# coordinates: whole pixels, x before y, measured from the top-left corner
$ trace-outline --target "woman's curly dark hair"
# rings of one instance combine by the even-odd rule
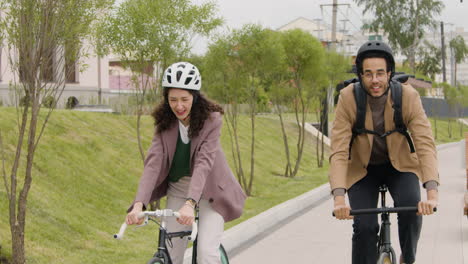
[[[200,92],[196,90],[186,90],[191,93],[193,97],[193,101],[191,110],[190,115],[190,125],[188,133],[189,138],[192,138],[198,136],[199,132],[203,127],[205,121],[209,116],[211,112],[219,112],[224,115],[224,109],[218,104],[210,100]],[[151,115],[155,119],[155,123],[156,129],[158,134],[170,128],[173,122],[177,121],[177,118],[173,112],[169,104],[168,98],[169,88],[163,88],[163,101],[156,107]]]

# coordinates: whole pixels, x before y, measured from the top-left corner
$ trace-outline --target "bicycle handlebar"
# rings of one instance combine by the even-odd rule
[[[378,208],[360,209],[352,210],[350,211],[350,215],[374,214],[385,213],[389,213],[410,212],[418,212],[418,207],[414,206],[415,207],[390,207]],[[437,212],[437,208],[434,208],[433,212]],[[335,216],[335,214],[333,211],[332,215]]]
[[[145,226],[148,222],[148,218],[149,216],[160,217],[180,217],[180,214],[176,211],[174,211],[170,209],[162,209],[164,210],[147,211],[141,212],[138,216],[139,219],[145,218],[145,222],[141,225],[139,226]],[[116,239],[123,239],[124,234],[126,229],[128,226],[125,221],[121,226],[118,233],[113,236]],[[189,240],[193,240],[197,237],[198,227],[197,222],[193,221],[192,226],[192,231],[189,237],[188,238]]]

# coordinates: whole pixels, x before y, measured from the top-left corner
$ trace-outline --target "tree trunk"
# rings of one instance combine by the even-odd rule
[[[227,124],[228,132],[230,136],[232,149],[232,154],[235,168],[238,180],[240,184],[248,196],[251,194],[248,191],[248,187],[242,165],[241,154],[238,137],[237,117],[238,113],[237,108],[237,103],[233,103],[228,107],[226,112]]]
[[[292,170],[290,158],[290,154],[287,135],[285,128],[283,119],[280,105],[279,104],[275,104],[275,105],[277,109],[280,121],[281,128],[283,137],[283,142],[285,147],[286,161],[287,159],[286,163],[284,175],[286,177],[290,177],[292,174]]]
[[[299,122],[298,110],[299,110],[296,106],[296,120],[298,124],[299,132],[297,146],[297,159],[294,168],[293,173],[291,177],[295,177],[296,176],[299,169],[302,157],[305,139],[305,126],[306,110],[309,102],[305,101],[302,95],[302,89],[301,84],[299,80],[296,80],[296,84],[298,89],[298,97],[300,104],[301,115],[301,119]]]
[[[452,137],[452,125],[451,120],[453,119],[449,118],[448,121],[448,133],[450,140]]]
[[[460,125],[459,127],[460,137],[463,137],[463,131],[464,123],[461,121],[463,121],[464,113],[464,107],[462,106],[460,106],[460,119],[461,119],[459,123]]]
[[[12,235],[12,254],[13,258],[12,260],[12,264],[25,264],[26,262],[25,257],[24,236],[24,229],[22,229],[18,223],[11,227]]]
[[[252,189],[253,180],[254,176],[255,156],[255,105],[252,105],[253,108],[251,112],[251,165],[250,177],[249,181],[248,190],[249,194],[251,193]]]

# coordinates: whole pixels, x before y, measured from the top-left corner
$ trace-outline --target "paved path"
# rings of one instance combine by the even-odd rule
[[[271,264],[298,263],[324,263],[328,264],[339,263],[350,263],[351,247],[351,221],[338,221],[331,217],[332,200],[328,199],[283,225],[258,241],[244,244],[242,251],[231,257],[231,264],[267,263]],[[440,175],[442,185],[439,187],[440,197],[439,211],[434,215],[424,218],[423,228],[416,263],[450,264],[468,264],[468,219],[462,215],[466,178],[464,159],[464,141],[457,143],[448,144],[438,148]],[[396,216],[392,215],[392,242],[398,256],[400,253],[397,236]],[[425,197],[425,190],[422,195]]]

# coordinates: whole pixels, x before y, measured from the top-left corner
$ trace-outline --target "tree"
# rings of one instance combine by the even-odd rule
[[[3,39],[8,51],[9,68],[17,76],[10,86],[14,90],[18,114],[18,125],[16,150],[10,155],[14,156],[12,164],[7,177],[4,154],[9,154],[2,141],[2,131],[0,131],[0,146],[4,184],[9,204],[9,216],[12,244],[12,264],[22,264],[26,262],[25,243],[26,217],[29,190],[32,185],[33,175],[32,171],[35,154],[49,119],[54,109],[55,104],[40,115],[44,98],[52,97],[57,102],[65,87],[66,77],[70,74],[65,66],[69,63],[75,63],[82,54],[82,45],[91,33],[90,27],[98,14],[105,14],[105,9],[112,3],[108,0],[69,0],[65,1],[45,0],[38,1],[34,0],[5,0],[1,2],[3,13],[0,19],[0,30],[3,34]],[[24,106],[19,106],[19,98],[23,98]]]
[[[319,167],[323,167],[324,155],[324,134],[327,134],[328,126],[328,106],[333,98],[333,94],[335,90],[335,85],[339,82],[351,78],[352,74],[348,72],[351,70],[351,59],[340,54],[332,51],[326,53],[325,59],[324,63],[325,63],[324,67],[327,80],[328,89],[324,87],[324,89],[320,90],[316,95],[318,100],[323,103],[318,105],[323,109],[319,108],[318,110],[320,114],[320,129],[322,132],[320,140],[317,137],[317,144],[316,148],[317,158],[317,163]]]
[[[430,77],[433,81],[435,79],[435,75],[441,72],[441,67],[440,63],[441,59],[441,50],[428,42],[429,41],[424,41],[424,47],[420,47],[418,54],[420,59],[419,60],[420,62],[416,65],[416,69],[425,75]]]
[[[457,100],[457,89],[446,83],[443,83],[442,86],[445,99],[449,105],[450,109],[452,110],[456,108]],[[451,124],[452,119],[451,116],[449,116],[448,121],[448,132],[449,138],[452,138],[452,122]]]
[[[458,86],[457,85],[457,64],[459,64],[464,61],[468,54],[468,46],[467,46],[463,37],[459,35],[456,36],[456,37],[452,39],[449,43],[449,45],[453,53],[453,55],[455,59],[455,72],[454,77],[455,75],[454,85]]]
[[[149,105],[153,105],[155,100],[163,70],[174,60],[186,56],[191,47],[191,39],[197,34],[208,36],[210,32],[222,23],[221,19],[215,17],[216,7],[214,3],[205,3],[201,5],[191,4],[189,0],[125,0],[100,27],[97,42],[102,53],[112,52],[120,57],[125,67],[131,69],[133,82],[136,88],[135,95],[137,106],[137,140],[142,160],[146,159],[141,142],[140,124],[143,107],[147,98],[147,93],[151,93]]]
[[[286,52],[286,62],[289,72],[289,85],[293,92],[293,107],[295,115],[296,123],[298,127],[298,138],[296,146],[297,158],[294,166],[287,175],[294,177],[298,172],[304,148],[305,138],[305,122],[312,98],[314,94],[314,89],[321,89],[318,87],[323,87],[322,82],[326,75],[324,73],[324,51],[320,42],[314,37],[308,33],[298,29],[283,32],[281,41]],[[288,148],[287,143],[284,147]]]
[[[204,70],[210,73],[204,77],[206,81],[204,81],[206,90],[213,98],[225,104],[225,116],[226,124],[231,141],[231,152],[234,162],[235,171],[239,182],[244,190],[249,195],[248,189],[249,181],[245,173],[241,157],[241,152],[239,141],[239,128],[238,123],[240,108],[239,106],[246,101],[246,92],[241,86],[247,82],[247,78],[242,68],[242,64],[239,58],[237,50],[237,45],[234,39],[234,33],[231,32],[223,36],[218,36],[213,43],[208,47],[208,51],[205,57]]]
[[[237,47],[237,52],[243,74],[246,78],[247,82],[242,84],[246,92],[250,119],[251,123],[250,174],[249,180],[246,192],[250,194],[252,190],[252,186],[255,173],[255,124],[258,105],[260,102],[260,94],[264,93],[266,85],[270,79],[270,76],[274,76],[277,71],[281,67],[284,54],[278,35],[271,31],[263,28],[257,25],[247,24],[240,30],[234,32],[234,39]]]
[[[371,30],[378,32],[382,29],[387,34],[389,42],[393,48],[401,51],[408,58],[413,74],[416,70],[415,53],[424,34],[425,27],[434,27],[436,22],[435,18],[441,13],[444,6],[442,1],[434,0],[393,0],[389,1],[373,0],[354,0],[358,5],[364,7],[363,14],[370,12],[376,16],[368,25]]]

